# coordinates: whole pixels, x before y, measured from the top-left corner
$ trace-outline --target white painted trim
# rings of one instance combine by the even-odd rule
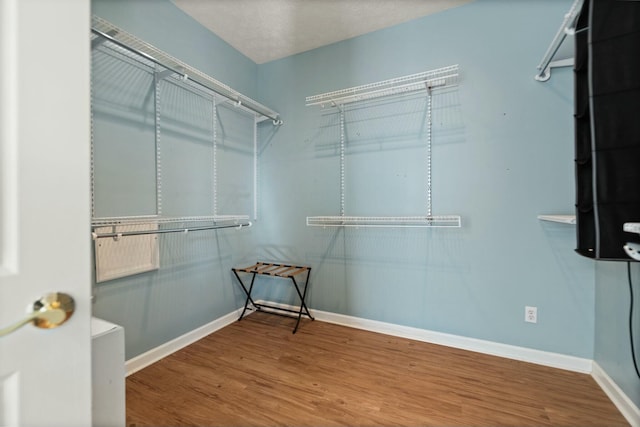
[[[316,310],[309,310],[317,320],[374,332],[421,341],[491,355],[582,373],[591,373],[593,360],[505,344],[411,327]],[[299,307],[264,301],[255,301],[259,303],[265,303],[295,310]]]
[[[240,308],[211,322],[150,350],[131,359],[127,360],[125,364],[126,377],[158,361],[224,327],[232,323],[237,320],[243,308]]]
[[[630,424],[635,427],[640,427],[640,409],[634,403],[603,369],[599,366],[597,362],[593,361],[593,365],[592,376],[605,393],[611,400]]]
[[[551,367],[584,373],[590,373],[592,368],[592,361],[588,359],[505,344],[411,327],[326,312],[315,310],[311,312],[318,320],[356,328],[430,343],[523,361]]]
[[[505,344],[422,329],[328,312],[310,309],[311,313],[317,320],[349,327],[435,344],[537,364],[582,373],[592,373],[593,360]],[[204,337],[234,322],[240,315],[242,307],[207,324],[133,358],[126,361],[126,370],[127,376],[136,372]],[[299,309],[291,305],[259,300],[257,302],[289,309]],[[253,313],[249,311],[246,315]]]

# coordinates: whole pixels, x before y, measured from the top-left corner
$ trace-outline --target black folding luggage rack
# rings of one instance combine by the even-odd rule
[[[263,312],[282,315],[286,313],[292,313],[297,315],[297,320],[292,333],[297,331],[302,314],[314,320],[305,302],[305,299],[308,287],[311,267],[305,266],[297,266],[285,264],[258,262],[256,264],[242,268],[231,268],[243,289],[247,297],[245,303],[244,308],[238,320],[242,319],[246,312],[250,303],[258,310],[265,308],[270,309]],[[257,303],[252,299],[251,295],[254,285],[256,275],[265,275],[275,277],[290,278],[297,293],[301,301],[299,310],[293,310],[286,308],[261,303]],[[252,276],[248,291],[238,273],[251,273]],[[304,288],[301,293],[300,288],[294,277],[307,272]]]

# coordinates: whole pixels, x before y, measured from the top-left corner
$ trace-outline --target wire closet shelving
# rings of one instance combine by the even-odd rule
[[[459,80],[458,64],[433,70],[354,87],[307,97],[306,104],[308,106],[320,105],[321,107],[330,106],[336,107],[355,102],[368,100],[395,95],[402,95],[420,91],[433,90],[457,85]]]
[[[165,69],[178,75],[184,80],[193,82],[202,87],[222,96],[235,103],[240,107],[243,107],[266,119],[271,119],[275,125],[283,124],[279,114],[273,110],[238,92],[227,85],[211,77],[197,69],[187,64],[101,18],[94,15],[92,19],[92,33],[100,37],[92,40],[92,48],[107,41],[126,50],[165,68]]]
[[[340,215],[334,216],[311,216],[306,219],[307,226],[336,227],[461,227],[461,217],[457,215],[432,215],[432,100],[433,92],[437,90],[457,86],[459,82],[459,65],[454,65],[373,83],[307,97],[306,106],[336,107],[339,111],[340,127]],[[427,97],[427,108],[426,117],[427,125],[425,142],[427,150],[426,162],[427,166],[426,200],[427,204],[426,215],[406,216],[349,216],[345,214],[345,155],[346,147],[344,106],[347,104],[372,100],[385,97],[407,95],[421,92],[425,92]]]
[[[232,103],[234,107],[254,117],[253,148],[254,152],[253,209],[253,217],[257,218],[257,163],[256,159],[257,147],[257,123],[270,119],[275,127],[283,124],[279,113],[240,93],[215,79],[101,18],[93,15],[91,33],[91,50],[102,49],[117,53],[124,60],[141,64],[153,71],[156,91],[161,80],[168,79],[178,82],[186,89],[198,93],[210,95],[213,103],[214,119],[217,106],[222,103]],[[92,162],[91,166],[92,186],[92,236],[94,240],[108,237],[116,239],[125,236],[135,236],[157,234],[233,228],[239,229],[252,226],[248,215],[218,215],[217,190],[216,141],[215,124],[213,128],[212,203],[212,215],[170,217],[162,215],[162,186],[160,136],[159,97],[156,93],[155,135],[156,141],[156,215],[105,217],[95,217],[94,192],[93,129],[92,133]]]
[[[231,228],[239,229],[252,226],[248,216],[244,215],[193,216],[189,217],[162,217],[153,215],[151,216],[138,216],[99,218],[92,220],[92,226],[94,230],[91,235],[94,240],[102,238],[112,238],[117,239],[124,236],[134,236],[154,234],[174,233],[178,232],[187,233],[194,231],[198,231]],[[134,229],[140,225],[154,225],[154,228],[142,229]],[[110,232],[97,232],[96,229],[110,228]]]

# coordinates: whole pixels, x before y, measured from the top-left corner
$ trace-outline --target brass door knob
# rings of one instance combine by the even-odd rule
[[[33,303],[32,308],[32,312],[24,319],[14,324],[0,330],[0,337],[11,333],[25,325],[31,323],[35,326],[41,328],[49,329],[57,327],[63,324],[71,317],[75,310],[75,304],[74,300],[70,295],[63,293],[49,293]]]

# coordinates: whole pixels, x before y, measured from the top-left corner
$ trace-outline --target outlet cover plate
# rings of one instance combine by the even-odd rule
[[[525,322],[533,323],[537,323],[537,307],[526,306],[525,309]]]

